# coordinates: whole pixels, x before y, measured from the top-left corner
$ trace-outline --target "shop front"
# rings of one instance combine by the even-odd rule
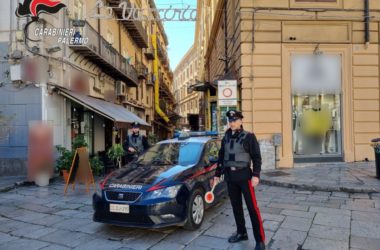
[[[70,100],[70,113],[68,121],[70,122],[71,134],[71,141],[78,136],[83,136],[88,146],[89,153],[92,155],[107,151],[114,143],[121,143],[128,134],[128,130],[132,122],[139,122],[142,126],[143,131],[151,126],[142,119],[122,106],[96,98],[77,93],[64,89],[59,89],[58,93],[66,98]]]
[[[339,161],[343,160],[341,123],[342,119],[341,110],[342,79],[341,56],[334,54],[326,55],[321,52],[316,52],[313,54],[296,54],[291,56],[291,84],[292,118],[292,134],[294,162],[311,161]]]
[[[311,45],[283,45],[283,57],[282,111],[283,142],[280,153],[280,166],[292,166],[296,163],[309,162],[331,162],[342,161],[351,162],[355,159],[354,128],[355,121],[353,116],[355,112],[353,95],[354,91],[352,84],[350,46],[326,45],[315,46]]]

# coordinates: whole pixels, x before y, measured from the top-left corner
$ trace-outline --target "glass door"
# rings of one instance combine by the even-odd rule
[[[341,107],[341,57],[337,55],[319,55],[296,55],[292,56],[292,115],[293,151],[295,160],[300,159],[304,161],[315,159],[320,161],[323,157],[328,160],[334,158],[340,159],[342,155]]]
[[[341,135],[341,100],[340,95],[332,94],[322,94],[318,95],[293,95],[292,102],[293,110],[293,114],[292,118],[293,122],[293,151],[295,157],[300,156],[338,156],[342,154]]]

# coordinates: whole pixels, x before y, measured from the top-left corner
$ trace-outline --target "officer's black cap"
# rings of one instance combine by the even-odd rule
[[[227,111],[226,114],[227,117],[229,122],[232,122],[237,120],[242,119],[244,118],[241,112],[236,110],[229,110],[231,111]]]
[[[133,122],[132,124],[132,128],[139,128],[140,127],[140,123],[136,122]]]

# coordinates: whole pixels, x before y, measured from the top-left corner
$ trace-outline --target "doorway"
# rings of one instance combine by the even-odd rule
[[[342,138],[342,128],[341,124],[342,120],[341,73],[341,57],[338,55],[327,55],[316,54],[312,55],[292,55],[292,124],[293,150],[294,162],[310,162],[339,161],[343,161]]]

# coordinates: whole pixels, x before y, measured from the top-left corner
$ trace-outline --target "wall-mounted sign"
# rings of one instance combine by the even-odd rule
[[[341,55],[293,55],[292,58],[291,70],[292,84],[292,93],[295,95],[305,95],[328,94],[340,94],[341,90],[341,76],[342,72],[341,65]]]
[[[218,81],[218,106],[237,106],[237,81],[235,80],[222,80]]]

